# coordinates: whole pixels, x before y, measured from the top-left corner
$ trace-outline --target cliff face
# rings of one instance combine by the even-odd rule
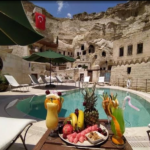
[[[64,18],[64,19],[55,18],[44,9],[42,7],[42,12],[46,15],[47,19],[46,23],[46,27],[50,29],[47,31],[51,33],[49,34],[54,36],[54,40],[58,35],[60,43],[58,50],[72,51],[72,52],[81,50],[81,44],[85,44],[85,50],[88,50],[89,46],[89,45],[93,45],[95,47],[95,51],[96,53],[100,53],[106,49],[108,53],[111,57],[112,53],[113,41],[119,39],[119,38],[128,36],[133,33],[140,31],[138,30],[142,30],[149,24],[150,16],[150,2],[148,1],[131,1],[124,4],[119,4],[116,6],[112,8],[107,8],[109,9],[105,12],[95,13],[89,14],[85,12],[73,16],[73,19]],[[32,12],[34,8],[34,6],[31,2],[24,1],[23,4],[26,11],[27,12]],[[98,65],[101,62],[97,62]],[[87,58],[89,58],[88,55],[87,53]],[[100,55],[99,58],[101,57]]]

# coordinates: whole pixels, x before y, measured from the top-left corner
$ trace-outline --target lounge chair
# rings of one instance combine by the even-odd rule
[[[44,82],[42,83],[49,84],[50,84],[50,76],[47,77],[43,75],[40,75],[40,79],[39,77],[38,81],[40,84],[42,80]],[[55,82],[56,80],[53,76],[51,79],[51,83]]]
[[[99,77],[98,84],[100,85],[104,85],[105,84],[104,79],[105,81],[105,77]]]
[[[35,76],[30,74],[29,76],[32,82],[32,85],[39,85],[40,87],[41,84],[45,84],[43,83],[39,83]]]
[[[22,92],[21,87],[24,88],[26,87],[27,91],[29,91],[29,84],[19,84],[13,76],[9,75],[4,75],[8,82],[9,82],[10,90],[13,89],[10,87],[12,87],[20,88],[20,92],[21,90]]]
[[[60,76],[56,76],[57,82],[57,86],[58,84],[58,82],[62,84],[63,83],[69,83],[74,82],[76,87],[76,82],[74,80],[70,79],[66,80],[62,80]]]
[[[27,148],[25,144],[25,140],[28,129],[32,126],[32,123],[36,122],[36,120],[28,119],[22,119],[12,118],[0,117],[0,150],[4,150],[4,149],[8,150],[15,142],[19,137],[20,137],[26,150],[27,150]],[[26,131],[24,135],[24,139],[21,134],[24,130],[27,127]]]
[[[89,82],[90,78],[90,76],[86,76],[86,78],[85,76],[82,82],[82,87],[85,86],[87,86]]]

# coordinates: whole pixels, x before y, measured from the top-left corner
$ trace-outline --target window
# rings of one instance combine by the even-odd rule
[[[85,44],[81,45],[81,50],[84,50],[84,45]]]
[[[70,55],[70,52],[68,52],[68,55]]]
[[[106,52],[104,50],[102,53],[102,57],[105,57],[106,56]]]
[[[71,55],[72,57],[72,53],[71,51]]]
[[[65,51],[63,51],[63,55],[65,55]]]
[[[86,51],[83,51],[83,55],[86,55]]]
[[[129,55],[127,56],[132,55],[132,53],[133,45],[129,45],[128,48],[127,55]]]
[[[77,52],[77,56],[79,56],[79,52]]]
[[[130,74],[131,72],[131,67],[127,67],[127,74]]]
[[[97,59],[97,55],[95,55],[94,58]]]
[[[92,45],[90,45],[89,48],[89,53],[94,53],[95,51],[95,47]]]
[[[61,52],[58,53],[61,54]]]
[[[137,54],[139,54],[143,52],[143,43],[139,43],[137,46]]]
[[[111,67],[113,66],[108,66],[108,70],[111,70]]]
[[[119,55],[120,57],[124,55],[124,48],[122,46],[119,50]]]

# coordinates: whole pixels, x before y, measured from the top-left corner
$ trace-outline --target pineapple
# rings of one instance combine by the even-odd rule
[[[90,126],[95,124],[99,124],[99,114],[97,109],[95,108],[96,106],[97,97],[94,92],[95,92],[96,83],[95,83],[92,88],[92,91],[91,91],[86,87],[84,91],[86,92],[83,92],[82,90],[83,97],[84,95],[84,100],[83,104],[85,108],[84,113],[84,118],[85,124],[86,126]]]

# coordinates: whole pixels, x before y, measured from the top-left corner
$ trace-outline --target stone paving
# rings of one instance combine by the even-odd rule
[[[46,89],[44,85],[42,87],[34,86],[30,86],[30,91],[26,92],[24,92],[16,91],[15,89],[12,91],[1,92],[0,95],[0,116],[3,117],[7,117],[26,118],[33,118],[31,117],[29,116],[17,111],[13,109],[11,109],[11,104],[12,106],[14,102],[15,104],[15,100],[22,99],[28,97],[30,97],[36,94],[37,95],[44,94]],[[150,129],[147,127],[135,127],[133,128],[126,128],[124,135],[127,139],[128,141],[131,145],[133,149],[134,150],[150,150],[150,144],[146,131]],[[29,130],[26,139],[26,144],[29,150],[32,150],[37,143],[40,139],[47,129],[45,125],[45,120],[41,120],[34,118],[35,119],[38,121],[32,125],[34,126],[32,126]],[[118,89],[122,90],[129,91],[138,95],[142,97],[148,101],[150,101],[150,94],[148,93],[141,92],[128,89],[115,86],[110,86],[104,85],[106,86],[101,86],[104,88],[109,88]],[[80,88],[79,87],[79,83],[76,84],[76,87],[74,83],[68,83],[60,85],[62,84],[57,85],[55,89],[51,89],[51,90],[64,91],[76,89]],[[24,148],[20,139],[18,139],[15,143],[10,149],[11,150],[24,150]],[[9,106],[9,112],[8,114],[7,109]],[[89,84],[89,86],[92,86],[92,84]],[[97,85],[97,87],[100,87],[100,86]]]

